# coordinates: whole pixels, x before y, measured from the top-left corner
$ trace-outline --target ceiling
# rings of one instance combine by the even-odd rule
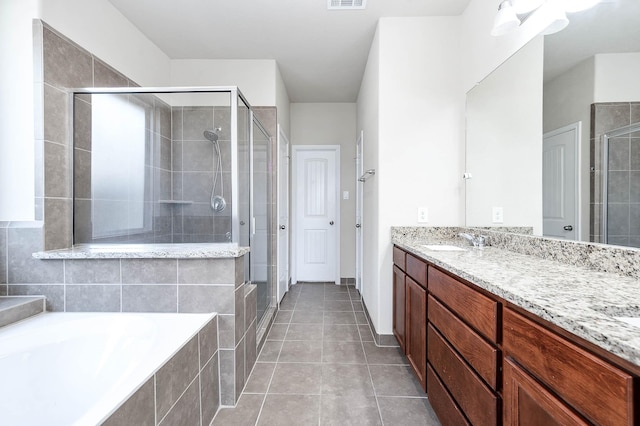
[[[471,0],[369,0],[365,10],[327,11],[327,0],[108,0],[134,25],[172,59],[276,59],[285,82],[291,102],[355,102],[378,19],[382,17],[437,16],[460,15]]]
[[[545,36],[545,82],[567,71],[574,66],[597,53],[619,53],[640,52],[640,0],[602,0],[602,3],[587,11],[568,15],[570,23],[564,30],[550,36]]]

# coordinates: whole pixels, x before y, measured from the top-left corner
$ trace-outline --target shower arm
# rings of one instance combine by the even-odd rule
[[[374,169],[370,169],[366,171],[365,172],[359,179],[358,177],[358,181],[363,182],[364,182],[370,177],[376,174],[376,170]]]

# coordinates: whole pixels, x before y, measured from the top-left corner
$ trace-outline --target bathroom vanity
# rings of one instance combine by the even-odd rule
[[[465,246],[466,242],[401,238],[394,237],[393,309],[393,331],[419,381],[428,394],[430,403],[443,425],[583,424],[630,425],[639,423],[638,385],[640,376],[640,327],[626,323],[624,317],[638,316],[637,279],[588,269],[493,247],[480,250]],[[436,250],[434,244],[460,245],[463,250]]]

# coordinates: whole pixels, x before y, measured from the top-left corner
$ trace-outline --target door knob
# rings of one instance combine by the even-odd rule
[[[572,225],[567,225],[562,228],[567,231],[572,231],[573,229]]]
[[[334,225],[334,221],[330,221],[329,223],[330,225]]]
[[[285,230],[286,229],[285,225],[280,225],[280,227],[278,227],[282,230]]]
[[[361,224],[356,224],[355,227],[357,228],[361,228]]]

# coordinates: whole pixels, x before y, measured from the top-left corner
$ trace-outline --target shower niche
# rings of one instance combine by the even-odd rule
[[[160,89],[129,88],[76,90],[73,94],[74,177],[74,244],[164,244],[187,243],[235,243],[248,246],[253,235],[269,236],[266,228],[270,190],[264,175],[267,162],[269,136],[252,112],[251,108],[237,88]],[[258,178],[258,185],[253,177],[254,172]]]

